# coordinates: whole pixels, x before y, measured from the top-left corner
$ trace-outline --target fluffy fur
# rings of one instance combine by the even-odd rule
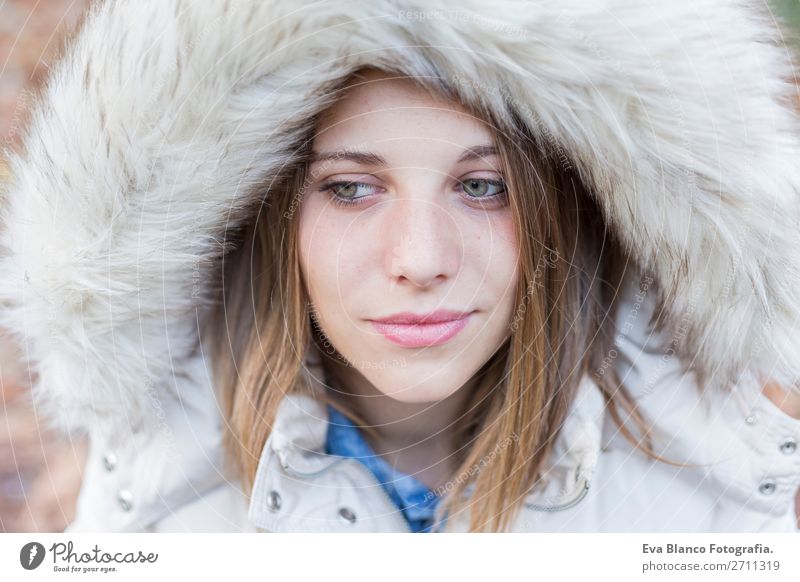
[[[798,126],[790,105],[792,68],[778,31],[764,6],[728,0],[458,1],[373,0],[360,2],[121,0],[95,4],[81,31],[55,69],[32,114],[24,156],[12,159],[13,181],[3,196],[0,277],[3,325],[15,331],[38,375],[34,393],[67,428],[101,425],[111,434],[123,424],[143,430],[153,422],[153,408],[198,342],[195,316],[206,295],[204,287],[222,252],[224,233],[246,219],[263,183],[287,162],[310,117],[331,102],[330,89],[358,65],[371,64],[449,84],[464,101],[480,103],[506,117],[509,102],[542,139],[576,167],[595,193],[612,228],[638,263],[655,274],[667,298],[671,330],[680,347],[722,385],[749,369],[789,384],[800,377],[798,254]]]

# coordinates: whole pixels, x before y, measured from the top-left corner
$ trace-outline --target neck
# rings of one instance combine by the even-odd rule
[[[456,446],[463,444],[454,442],[455,430],[471,392],[472,382],[463,386],[447,398],[436,402],[414,403],[401,402],[382,393],[356,369],[333,358],[324,358],[324,364],[331,389],[329,393],[332,400],[343,404],[346,410],[352,410],[370,427],[370,431],[365,431],[364,437],[375,453],[383,458],[398,470],[413,475],[428,487],[433,488],[445,484],[456,468],[453,461]]]

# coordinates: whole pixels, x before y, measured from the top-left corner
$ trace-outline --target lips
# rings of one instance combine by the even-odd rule
[[[370,320],[371,324],[376,331],[394,343],[403,347],[412,348],[433,346],[445,343],[454,337],[466,327],[473,312],[446,310],[440,310],[429,314],[401,313],[377,320]]]

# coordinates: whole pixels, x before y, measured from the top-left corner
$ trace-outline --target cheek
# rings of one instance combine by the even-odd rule
[[[519,242],[517,238],[516,228],[513,217],[510,212],[499,221],[497,228],[497,239],[499,252],[501,256],[500,263],[502,266],[503,277],[512,288],[516,282],[518,270],[519,250]]]
[[[347,320],[354,315],[349,313],[348,300],[357,297],[360,279],[359,272],[361,258],[358,252],[358,246],[347,242],[360,240],[357,225],[351,222],[344,224],[313,203],[309,203],[307,207],[301,210],[298,236],[299,254],[302,275],[308,291],[310,301],[318,313],[322,323],[336,329],[340,320]],[[336,332],[330,329],[332,336]]]
[[[513,301],[518,275],[518,266],[519,248],[513,216],[509,213],[498,213],[492,216],[490,220],[481,224],[471,238],[473,246],[469,253],[482,275],[480,292],[486,297],[488,296],[499,305],[504,305]]]

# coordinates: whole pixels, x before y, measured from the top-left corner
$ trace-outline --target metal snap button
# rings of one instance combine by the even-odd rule
[[[117,464],[117,458],[114,453],[109,451],[103,455],[102,460],[103,465],[106,471],[110,472],[114,470]]]
[[[786,455],[793,454],[797,449],[797,440],[791,437],[788,437],[781,443],[779,448],[782,453]]]
[[[279,510],[281,506],[281,497],[277,491],[273,490],[269,493],[267,501],[268,506],[271,511],[275,512]]]
[[[777,487],[775,481],[770,480],[762,482],[759,486],[759,492],[764,495],[770,495],[775,492]]]
[[[129,490],[123,489],[118,492],[117,500],[119,505],[123,510],[127,512],[131,510],[133,506],[133,495]]]
[[[342,507],[344,508],[340,508],[339,513],[340,518],[347,523],[352,524],[356,522],[356,516],[354,512],[350,509],[346,507]]]

